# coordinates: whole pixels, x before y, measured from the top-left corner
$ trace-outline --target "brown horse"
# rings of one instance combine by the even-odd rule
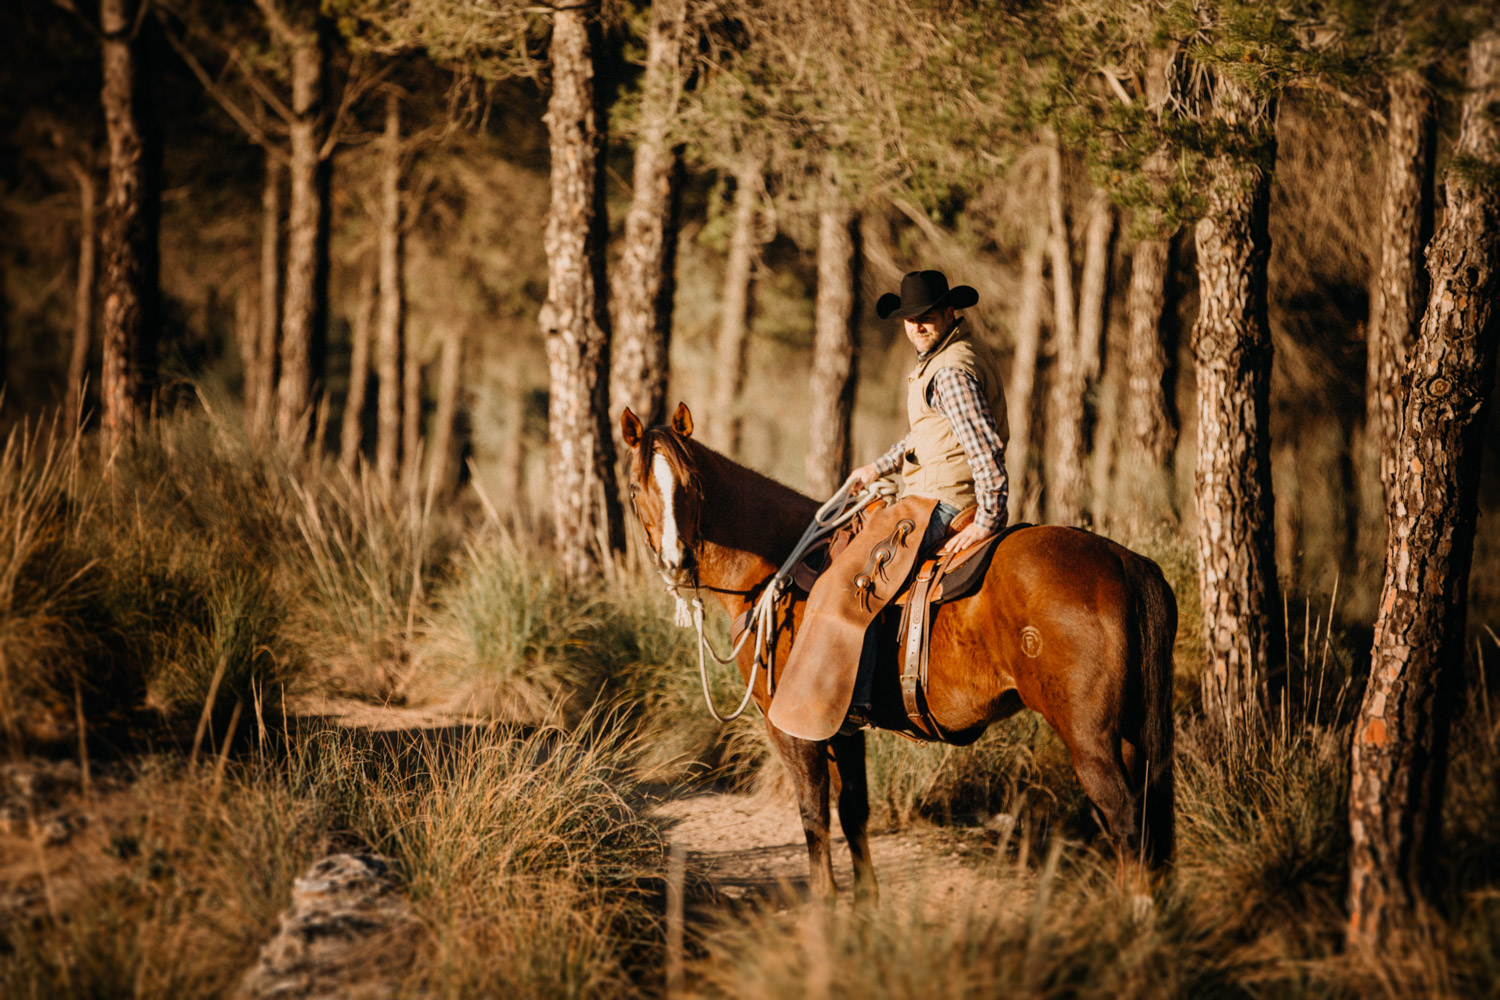
[[[1001,539],[978,594],[940,606],[931,623],[928,706],[948,743],[974,742],[989,725],[1026,707],[1039,713],[1064,740],[1084,791],[1101,811],[1121,856],[1167,863],[1173,847],[1173,788],[1172,651],[1176,628],[1176,601],[1157,564],[1101,537],[1073,528],[1039,526],[1019,530]],[[646,429],[628,408],[620,416],[624,441],[633,453],[628,488],[661,574],[680,590],[695,587],[714,594],[732,617],[747,610],[796,544],[819,504],[691,440],[692,415],[680,404],[670,425]],[[822,896],[834,893],[829,837],[830,785],[838,796],[839,817],[854,861],[856,896],[872,897],[877,887],[866,836],[868,809],[863,731],[810,743],[768,726],[770,741],[793,777],[809,850],[813,890]],[[876,676],[871,721],[880,728],[913,733],[895,676]],[[777,634],[776,662],[785,662],[806,596],[792,592],[785,627]],[[770,702],[764,671],[752,694],[763,713]],[[751,677],[752,643],[738,657],[745,678]]]

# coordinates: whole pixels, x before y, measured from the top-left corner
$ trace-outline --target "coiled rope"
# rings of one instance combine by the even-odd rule
[[[692,599],[684,597],[679,587],[669,580],[667,590],[677,601],[675,624],[684,627],[691,625],[697,632],[699,671],[705,703],[716,721],[727,723],[739,717],[749,704],[759,671],[765,664],[774,631],[775,605],[791,584],[793,571],[811,548],[876,500],[893,496],[897,490],[893,482],[881,478],[855,494],[844,487],[820,507],[791,553],[768,582],[754,606],[749,623],[727,655],[719,656],[704,633],[704,605],[694,585]],[[710,655],[722,665],[735,661],[753,634],[755,654],[744,694],[735,710],[726,716],[715,707],[708,676],[706,656]]]

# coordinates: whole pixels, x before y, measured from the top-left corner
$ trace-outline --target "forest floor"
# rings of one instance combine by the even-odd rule
[[[34,921],[61,910],[85,884],[99,884],[121,874],[136,845],[122,839],[123,818],[141,807],[131,794],[127,765],[96,766],[87,782],[76,762],[22,759],[0,766],[0,919]],[[660,824],[666,847],[681,846],[686,858],[686,924],[690,935],[708,939],[733,915],[755,912],[793,914],[809,899],[808,855],[797,807],[784,780],[749,794],[660,785],[643,789],[636,803],[646,817]],[[871,849],[881,889],[880,911],[912,918],[920,924],[942,924],[960,914],[996,916],[1004,909],[1027,906],[1035,895],[1036,873],[1001,832],[1006,817],[996,817],[989,826],[946,827],[924,824],[872,834]],[[440,712],[340,701],[298,705],[301,718],[390,733],[466,728],[475,722]],[[844,837],[836,834],[833,844],[839,911],[854,907],[851,861]],[[269,941],[262,951],[262,965],[284,945]],[[298,997],[330,996],[315,987],[291,992]],[[261,994],[246,981],[242,996]],[[281,917],[284,929],[293,920],[290,910]]]

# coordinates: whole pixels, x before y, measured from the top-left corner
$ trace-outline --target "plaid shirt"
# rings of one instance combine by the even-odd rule
[[[953,368],[944,368],[934,376],[928,387],[928,403],[948,419],[966,455],[973,477],[978,508],[973,523],[987,533],[997,532],[1007,521],[1008,481],[1004,464],[1005,443],[1000,438],[995,421],[976,378],[969,373]],[[874,462],[879,475],[889,475],[898,471],[908,450],[909,434]]]

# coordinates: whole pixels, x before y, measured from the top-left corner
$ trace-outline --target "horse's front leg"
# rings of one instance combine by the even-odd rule
[[[869,806],[866,764],[865,731],[857,731],[851,735],[831,737],[829,745],[834,770],[833,777],[837,793],[840,823],[849,847],[853,863],[856,904],[861,906],[878,902],[878,883],[869,849],[868,834]]]
[[[796,793],[809,852],[811,889],[816,896],[831,900],[836,892],[832,869],[830,840],[829,761],[824,744],[795,738],[768,724],[767,729],[772,744],[791,775]]]

